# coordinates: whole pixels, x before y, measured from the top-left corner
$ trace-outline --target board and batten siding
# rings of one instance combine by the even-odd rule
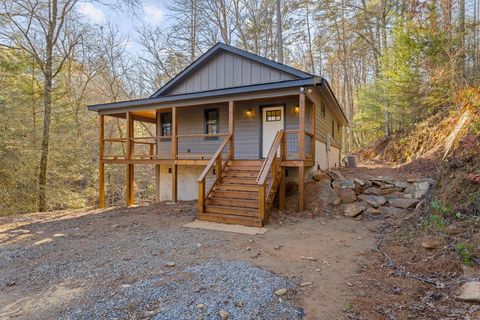
[[[315,138],[320,141],[326,143],[328,134],[333,138],[332,145],[337,148],[341,148],[342,142],[342,125],[339,129],[339,121],[334,117],[333,113],[330,108],[329,105],[325,105],[325,117],[322,116],[321,109],[321,105],[315,105]],[[334,123],[334,133],[332,136],[332,120]]]
[[[168,91],[166,95],[174,95],[212,90],[265,83],[277,82],[296,79],[297,77],[282,71],[270,67],[244,57],[227,52],[221,52],[215,56],[201,66],[186,78]]]

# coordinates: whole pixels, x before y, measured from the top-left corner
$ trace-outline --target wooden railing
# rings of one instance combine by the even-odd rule
[[[232,147],[232,134],[228,134],[211,159],[197,180],[198,186],[198,213],[204,213],[205,209],[205,201],[210,193],[213,187],[216,183],[221,181],[222,173],[229,161],[233,158]],[[206,187],[206,180],[209,172],[214,170],[216,171],[215,175],[216,177],[208,187],[208,190]],[[225,153],[227,146],[228,148],[228,152],[223,161],[222,153]]]
[[[120,158],[129,159],[127,158],[133,159],[138,158],[143,159],[147,158],[148,159],[153,159],[157,157],[155,149],[157,142],[143,141],[151,139],[155,140],[156,137],[138,137],[134,138],[108,138],[103,140],[103,150],[107,150],[109,148],[105,148],[105,143],[120,143],[122,146],[122,155],[116,154],[105,154],[101,155],[103,159],[116,159]],[[135,154],[135,145],[146,146],[147,148],[146,153],[140,154]],[[131,153],[130,157],[123,146],[123,145],[127,143],[130,140],[132,148]]]
[[[286,147],[286,151],[285,160],[310,160],[314,158],[314,148],[315,150],[314,142],[314,135],[310,132],[298,130],[285,130]]]
[[[277,133],[266,158],[264,161],[256,180],[259,187],[259,217],[263,222],[265,219],[265,214],[270,205],[273,201],[274,194],[282,178],[281,162],[285,159],[286,153],[286,148],[285,131],[280,129]],[[267,185],[267,175],[272,177]]]
[[[160,159],[210,159],[217,149],[221,142],[221,138],[227,136],[229,133],[220,133],[216,134],[187,134],[175,136],[174,141],[177,143],[173,143],[171,136],[150,136],[127,138],[109,138],[103,140],[103,149],[105,153],[102,155],[102,159]],[[129,140],[131,143],[131,154],[129,157],[126,147]],[[116,150],[112,151],[116,147],[113,144],[121,145]],[[105,146],[108,143],[110,144],[110,149]],[[142,150],[141,146],[147,147]]]

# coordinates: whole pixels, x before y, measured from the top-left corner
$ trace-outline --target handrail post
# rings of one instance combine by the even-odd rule
[[[260,186],[259,191],[259,210],[258,215],[259,213],[259,219],[262,221],[262,225],[265,219],[265,212],[266,188],[266,184],[265,182]]]
[[[204,213],[205,207],[205,203],[204,205],[205,199],[205,178],[198,182],[198,212],[200,213]]]
[[[218,156],[216,163],[217,179],[220,183],[221,182],[222,176],[222,159],[221,152]]]

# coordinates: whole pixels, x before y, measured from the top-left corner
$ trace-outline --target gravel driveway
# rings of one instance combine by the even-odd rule
[[[181,225],[194,220],[194,203],[168,205],[163,203],[146,207],[124,208],[85,212],[60,212],[12,216],[0,219],[0,319],[220,319],[220,312],[232,319],[316,319],[305,315],[307,308],[311,314],[320,312],[337,316],[345,302],[334,303],[349,291],[343,287],[345,275],[335,265],[337,259],[346,271],[353,272],[354,266],[346,266],[340,259],[351,261],[349,252],[359,252],[370,245],[369,241],[355,241],[359,228],[338,222],[338,228],[343,228],[340,234],[328,235],[328,228],[323,221],[315,220],[294,222],[290,225],[284,221],[271,223],[267,235],[253,236],[186,228]],[[353,240],[354,244],[334,250],[339,245],[326,241],[320,246],[324,237]],[[303,255],[322,255],[324,260],[304,260]],[[305,279],[323,286],[299,286]],[[338,287],[336,294],[323,292],[330,287]],[[276,296],[275,291],[286,288],[287,294]],[[324,309],[317,310],[320,298],[325,301]],[[307,239],[309,231],[313,238]]]

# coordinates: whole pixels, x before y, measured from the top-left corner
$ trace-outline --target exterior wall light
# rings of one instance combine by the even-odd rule
[[[245,117],[251,118],[253,115],[253,111],[250,109],[248,109],[245,114],[247,116]]]
[[[294,111],[295,113],[299,113],[300,109],[299,110],[299,106],[295,106],[294,109]]]

